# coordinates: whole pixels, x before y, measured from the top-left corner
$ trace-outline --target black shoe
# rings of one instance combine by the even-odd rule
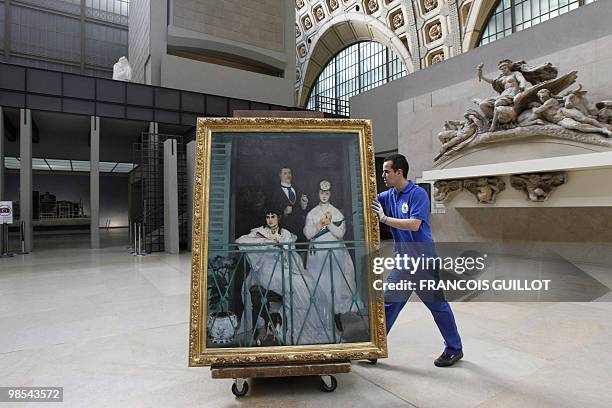
[[[434,365],[438,367],[448,367],[453,365],[457,362],[463,357],[463,353],[461,351],[457,354],[451,354],[444,352],[434,361]]]

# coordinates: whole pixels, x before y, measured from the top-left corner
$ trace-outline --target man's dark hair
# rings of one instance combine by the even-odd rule
[[[391,161],[393,170],[396,171],[402,169],[404,178],[408,178],[409,165],[405,156],[400,154],[393,154],[388,156],[384,160],[384,162]]]

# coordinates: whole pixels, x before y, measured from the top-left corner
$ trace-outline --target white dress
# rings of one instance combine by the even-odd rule
[[[331,204],[319,204],[307,214],[304,234],[311,243],[308,254],[306,270],[309,276],[316,281],[321,276],[317,293],[317,297],[324,295],[329,301],[327,308],[331,315],[332,283],[332,276],[334,288],[333,292],[334,314],[351,312],[358,312],[357,304],[361,304],[358,298],[353,302],[353,294],[357,295],[354,264],[345,245],[332,241],[342,241],[346,231],[346,223],[341,212]],[[330,212],[332,216],[332,222],[322,229],[318,228],[317,224],[324,217],[326,212]],[[333,257],[326,248],[332,248]]]
[[[264,227],[254,228],[249,234],[236,238],[236,244],[270,244],[254,246],[239,245],[240,251],[249,251],[246,255],[251,271],[244,281],[241,293],[243,298],[244,311],[238,331],[249,331],[255,326],[252,321],[252,303],[249,289],[257,285],[275,292],[283,297],[283,304],[270,302],[269,313],[278,313],[286,319],[283,323],[283,329],[286,334],[286,344],[310,344],[331,343],[332,341],[321,321],[326,322],[322,308],[317,304],[310,306],[310,294],[314,287],[314,283],[304,271],[302,260],[293,247],[297,237],[285,229],[281,229],[279,243],[270,243],[268,239],[271,235],[269,229]],[[265,308],[261,315],[267,314]]]

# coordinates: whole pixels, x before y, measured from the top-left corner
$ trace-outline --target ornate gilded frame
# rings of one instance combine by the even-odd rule
[[[387,350],[383,293],[373,289],[374,273],[368,274],[370,342],[314,345],[279,346],[255,348],[206,348],[207,329],[206,324],[207,291],[201,288],[207,288],[208,221],[209,217],[208,199],[210,186],[210,165],[212,133],[217,132],[311,132],[358,133],[361,169],[361,185],[366,242],[374,249],[379,248],[379,225],[368,207],[376,195],[375,165],[371,121],[348,119],[291,119],[269,118],[198,118],[197,130],[195,169],[191,282],[189,335],[189,366],[223,366],[232,365],[313,362],[383,358],[387,357]]]

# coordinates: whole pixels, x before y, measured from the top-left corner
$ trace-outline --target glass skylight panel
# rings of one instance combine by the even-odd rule
[[[135,166],[134,164],[130,163],[117,163],[117,165],[113,171],[115,173],[129,173]]]
[[[575,9],[582,5],[591,3],[595,0],[500,0],[497,7],[484,28],[479,45],[484,45],[535,25]]]
[[[58,159],[45,159],[52,171],[72,171],[72,168],[70,164],[70,160]]]
[[[50,170],[48,165],[47,162],[46,163],[44,159],[37,158],[33,158],[32,161],[32,169],[35,170]]]
[[[113,170],[117,163],[115,162],[99,162],[99,171],[102,172],[110,172]]]
[[[20,169],[20,162],[17,158],[13,157],[5,157],[5,168],[10,169]]]
[[[90,162],[88,161],[74,160],[71,161],[73,171],[80,171],[89,172],[90,170]]]
[[[404,76],[408,73],[399,58],[392,50],[377,42],[360,42],[344,49],[335,56],[322,71],[312,88],[307,104],[307,108],[349,116],[349,98],[355,95]]]
[[[91,171],[91,161],[79,160],[50,159],[32,158],[32,169],[40,171],[64,171],[87,172]],[[128,173],[138,166],[133,163],[101,162],[99,164],[99,171],[105,173]],[[15,170],[20,169],[20,159],[16,157],[5,157],[5,168]]]

